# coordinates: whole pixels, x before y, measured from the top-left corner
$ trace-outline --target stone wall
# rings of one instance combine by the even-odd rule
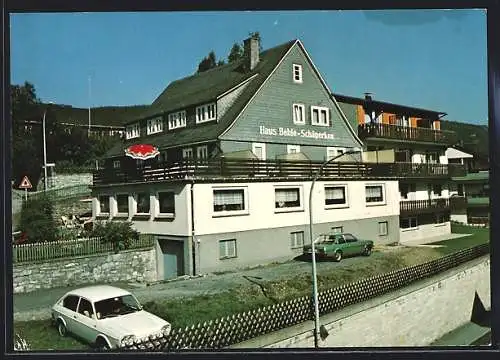
[[[87,212],[91,212],[92,208],[92,203],[88,201],[81,201],[77,197],[77,199],[70,200],[62,202],[56,202],[54,205],[54,218],[57,222],[61,222],[61,215],[67,216],[74,215],[81,215]]]
[[[36,262],[25,264],[14,264],[13,271],[14,293],[23,293],[41,289],[79,285],[100,282],[117,282],[121,281],[152,282],[157,280],[155,249],[147,250],[129,250],[114,254],[104,254],[43,262]]]
[[[55,177],[51,179],[51,184],[50,188],[56,188],[67,187],[77,185],[85,184],[92,185],[92,173],[70,174],[57,174],[57,169]],[[43,190],[43,177],[39,183],[38,189]]]
[[[488,255],[448,271],[440,275],[377,298],[357,304],[321,317],[320,322],[329,331],[329,336],[318,344],[323,347],[366,347],[427,346],[444,335],[469,322],[476,292],[487,309],[491,308],[490,273],[490,261]],[[233,348],[314,348],[313,321],[308,321],[301,324],[265,335],[231,346]]]

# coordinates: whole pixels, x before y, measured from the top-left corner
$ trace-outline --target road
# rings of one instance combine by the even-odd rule
[[[217,275],[212,274],[206,276],[155,284],[148,286],[139,284],[119,283],[112,284],[128,290],[134,293],[142,304],[157,299],[171,299],[216,293],[240,286],[252,284],[245,276],[254,281],[261,282],[293,278],[296,274],[311,273],[311,262],[294,260],[285,263],[268,265],[264,267]],[[62,296],[68,291],[80,286],[33,291],[29,293],[14,295],[14,321],[22,321],[46,319],[50,317],[50,307]],[[361,261],[368,261],[364,256],[346,259],[339,263],[329,261],[317,263],[318,274],[330,271],[335,268],[344,267],[349,267]],[[383,256],[383,252],[395,250],[386,250],[379,252],[373,252],[371,256],[373,260]]]

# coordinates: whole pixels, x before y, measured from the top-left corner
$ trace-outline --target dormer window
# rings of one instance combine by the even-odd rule
[[[130,139],[135,138],[140,136],[140,127],[139,123],[135,123],[137,124],[133,124],[126,127],[126,139]]]
[[[147,120],[147,133],[148,135],[158,133],[163,131],[163,121],[162,117],[158,117],[156,118],[155,118]]]
[[[209,103],[211,104],[207,104],[196,107],[196,123],[200,123],[209,121],[217,119],[216,118],[216,116],[215,103]]]
[[[293,64],[293,81],[296,83],[302,83],[302,65],[298,64]]]
[[[175,129],[178,128],[186,127],[186,112],[184,109],[183,111],[179,111],[168,115],[168,126],[169,130]]]

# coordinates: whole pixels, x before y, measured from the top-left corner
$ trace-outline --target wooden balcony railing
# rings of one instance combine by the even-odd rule
[[[448,198],[444,199],[439,199],[417,200],[404,200],[400,202],[400,214],[405,215],[425,213],[439,211],[445,211],[450,209],[450,202]]]
[[[118,169],[108,169],[96,170],[93,175],[93,184],[97,185],[183,179],[260,178],[291,178],[312,179],[321,166],[323,162],[303,161],[264,160],[245,159],[227,159],[221,158],[202,161],[185,161],[163,165],[158,164],[142,168]],[[455,164],[424,164],[402,163],[368,163],[346,162],[332,162],[325,167],[322,174],[322,178],[371,178],[382,179],[417,178],[449,178],[453,176],[460,176],[465,173],[463,165]]]
[[[457,134],[453,131],[435,130],[427,128],[414,127],[410,127],[395,125],[375,123],[368,123],[358,125],[358,136],[362,139],[371,138],[369,137],[392,139],[396,140],[429,142],[447,144],[455,144],[458,140]]]

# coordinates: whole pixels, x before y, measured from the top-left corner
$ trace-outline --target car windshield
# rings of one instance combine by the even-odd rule
[[[123,295],[125,296],[114,297],[99,301],[95,303],[95,308],[97,319],[101,319],[119,316],[142,310],[139,303],[133,295]]]

